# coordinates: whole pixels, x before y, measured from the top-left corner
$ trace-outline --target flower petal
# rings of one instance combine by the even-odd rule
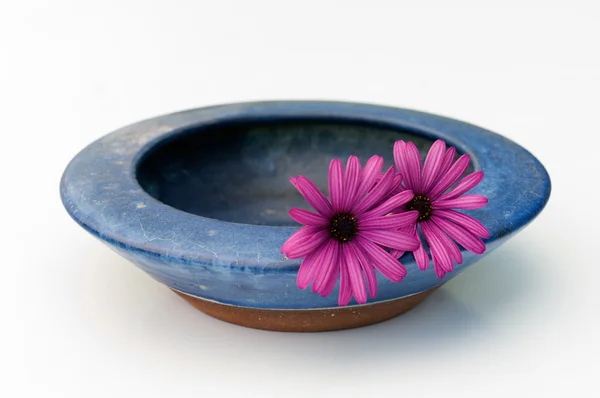
[[[428,193],[428,197],[433,201],[443,194],[451,186],[455,183],[466,170],[468,168],[470,161],[470,156],[466,154],[461,156],[439,180]]]
[[[298,190],[311,206],[324,217],[329,218],[333,215],[333,211],[331,205],[327,199],[319,190],[310,180],[303,176],[298,176],[295,181],[295,185]]]
[[[344,257],[342,255],[342,261],[340,265],[340,286],[338,300],[338,306],[346,306],[352,298],[352,290],[348,271],[347,266],[344,261]]]
[[[380,247],[367,239],[363,238],[359,235],[355,239],[359,249],[363,251],[372,261],[373,266],[385,277],[393,282],[399,282],[406,276],[407,272],[403,265]]]
[[[488,200],[485,196],[477,194],[468,194],[455,199],[439,200],[435,201],[432,205],[433,209],[477,209],[483,207],[488,204]]]
[[[486,227],[478,220],[468,215],[452,210],[436,210],[434,214],[436,217],[440,217],[453,222],[458,225],[460,225],[472,233],[486,239],[490,238],[490,234]]]
[[[414,196],[413,192],[409,190],[406,190],[395,195],[390,198],[384,202],[380,205],[374,208],[364,215],[363,217],[369,215],[369,216],[373,215],[382,216],[400,208],[404,205],[412,200]]]
[[[438,175],[444,159],[446,150],[446,146],[444,140],[436,140],[430,149],[425,160],[423,169],[422,186],[422,191],[427,193],[435,181],[435,179]]]
[[[432,217],[432,220],[447,234],[458,243],[466,249],[476,254],[484,254],[486,247],[481,239],[461,226],[458,225],[441,217]]]
[[[420,190],[421,161],[419,152],[415,145],[411,142],[406,143],[401,140],[395,143],[393,152],[396,166],[404,178],[405,186],[409,189],[419,192]]]
[[[419,247],[415,250],[413,251],[413,255],[418,266],[421,270],[425,270],[428,268],[429,262],[429,257],[423,246],[423,245],[419,238]]]
[[[333,290],[334,289],[338,279],[340,271],[340,267],[338,266],[334,268],[334,272],[329,275],[329,279],[326,281],[325,285],[319,294],[323,297],[325,297],[329,295]]]
[[[296,208],[292,208],[289,212],[290,217],[300,224],[308,225],[318,227],[324,227],[329,226],[330,220],[326,218],[319,214],[315,213],[302,209]]]
[[[445,244],[435,233],[431,225],[429,220],[420,224],[424,235],[429,244],[432,257],[434,264],[434,269],[436,270],[436,274],[439,275],[437,270],[440,268],[445,272],[450,272],[453,268],[452,259]]]
[[[408,190],[402,184],[403,179],[401,174],[398,172],[396,172],[393,179],[391,191],[391,196],[395,195],[399,193]]]
[[[434,181],[429,190],[434,187],[441,178],[446,175],[453,163],[456,155],[456,149],[453,147],[449,147],[444,156],[444,158],[437,175]]]
[[[406,144],[403,140],[399,140],[394,143],[393,151],[394,161],[399,174],[401,174],[406,186],[408,187],[410,183],[408,180],[409,177],[405,169],[403,160],[406,156],[405,151],[406,153]],[[408,188],[411,189],[413,188]]]
[[[443,279],[446,274],[446,273],[440,265],[436,263],[436,259],[433,259],[434,264],[434,268],[437,278],[442,279]]]
[[[375,298],[377,294],[378,286],[377,277],[373,266],[369,257],[365,255],[362,250],[357,247],[353,242],[349,242],[346,244],[351,250],[352,254],[357,258],[364,273],[366,277],[367,283],[369,289],[370,297]]]
[[[441,200],[455,199],[459,197],[476,186],[483,179],[484,175],[483,171],[476,171],[466,176],[450,191],[439,198]]]
[[[421,159],[419,151],[413,142],[407,142],[406,148],[407,150],[407,159],[406,157],[408,171],[414,175],[412,175],[413,183],[413,191],[422,191],[421,185]]]
[[[402,213],[394,214],[383,216],[366,216],[371,214],[373,212],[367,213],[360,218],[358,222],[358,227],[359,231],[368,230],[383,230],[404,228],[416,223],[419,214],[418,211],[409,211]]]
[[[453,147],[449,147],[449,148],[444,156],[444,158],[437,176],[435,180],[436,182],[448,172],[454,161],[454,159],[456,155],[456,149]],[[434,182],[434,184],[432,186],[436,184]]]
[[[407,234],[401,231],[373,230],[368,230],[364,231],[360,230],[359,235],[385,247],[395,249],[407,251],[411,251],[417,248],[419,243],[417,238],[415,236]]]
[[[329,193],[330,199],[334,213],[339,213],[342,207],[344,198],[343,194],[344,192],[344,188],[343,167],[340,159],[334,159],[330,162],[329,171]]]
[[[316,271],[312,286],[312,291],[315,293],[320,293],[323,289],[337,267],[339,270],[339,242],[333,239],[329,239],[326,244],[321,264],[317,264],[318,269]]]
[[[348,270],[348,273],[353,294],[356,300],[360,304],[364,304],[367,300],[367,295],[365,283],[360,264],[352,249],[347,245],[342,245],[342,255]]]
[[[302,245],[312,238],[316,233],[323,229],[318,227],[310,226],[304,226],[292,234],[282,246],[280,250],[282,254],[286,254],[287,252],[296,248]]]
[[[462,264],[463,260],[462,254],[459,248],[453,240],[449,238],[447,234],[435,223],[435,217],[432,217],[431,221],[434,221],[428,224],[430,225],[432,231],[437,237],[443,245],[453,261],[457,264]],[[445,271],[449,272],[453,270],[453,266],[451,269],[446,269]]]
[[[304,258],[301,263],[297,276],[296,281],[298,288],[304,290],[309,284],[312,277],[312,273],[314,270],[314,255]]]
[[[353,209],[352,208],[352,213],[358,216],[372,209],[376,205],[389,193],[394,176],[395,172],[392,165],[387,171],[381,180],[367,195],[362,201],[356,203]]]
[[[360,183],[353,201],[360,201],[368,191],[372,188],[381,172],[384,163],[384,159],[381,156],[375,155],[368,160],[365,166],[361,172]]]
[[[361,169],[359,158],[353,155],[348,158],[346,167],[346,171],[344,181],[344,186],[342,211],[346,212],[350,210],[353,203],[354,203],[356,194],[358,189],[360,180],[359,180]]]
[[[313,278],[317,268],[321,261],[322,256],[326,245],[322,245],[321,247],[306,256],[301,263],[297,277],[297,286],[303,290],[307,288]]]
[[[330,232],[327,230],[320,230],[314,234],[311,238],[304,242],[289,250],[285,253],[287,257],[291,259],[295,259],[303,257],[307,255],[317,248],[330,238]]]
[[[404,255],[405,251],[393,249],[390,249],[390,256],[391,254],[394,258],[399,259]]]

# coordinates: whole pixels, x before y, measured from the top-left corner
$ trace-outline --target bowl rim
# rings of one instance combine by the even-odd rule
[[[491,235],[488,244],[519,229],[536,217],[546,204],[550,194],[550,179],[545,169],[535,157],[514,142],[487,130],[458,120],[419,111],[360,103],[323,101],[268,101],[227,104],[188,110],[151,118],[122,128],[88,145],[69,163],[61,179],[60,190],[63,204],[73,219],[92,234],[114,246],[176,264],[198,263],[255,273],[296,272],[300,260],[287,260],[278,250],[286,239],[300,227],[243,224],[209,218],[179,210],[157,200],[141,187],[137,178],[137,165],[151,150],[191,128],[233,121],[273,121],[323,118],[331,121],[358,122],[406,131],[431,139],[443,139],[458,150],[471,156],[474,169],[486,171],[486,178],[472,192],[499,190],[506,176],[528,181],[533,167],[537,183],[518,193],[515,204],[508,209],[504,203],[495,203],[491,197],[489,205],[472,213],[488,227]],[[500,213],[504,216],[503,222],[495,221]],[[409,258],[405,265],[415,261]]]

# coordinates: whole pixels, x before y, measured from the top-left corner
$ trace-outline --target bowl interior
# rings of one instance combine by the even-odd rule
[[[209,126],[189,127],[156,144],[145,153],[137,164],[137,179],[143,189],[156,199],[172,207],[201,216],[239,223],[278,226],[297,225],[287,214],[291,207],[311,209],[289,181],[289,177],[303,175],[309,178],[326,194],[329,164],[332,158],[339,157],[344,163],[350,154],[357,155],[363,165],[369,157],[377,154],[385,157],[387,167],[393,164],[392,148],[395,141],[400,139],[413,141],[424,155],[434,141],[414,132],[361,122],[342,121],[329,118],[305,120],[238,121],[214,124]]]

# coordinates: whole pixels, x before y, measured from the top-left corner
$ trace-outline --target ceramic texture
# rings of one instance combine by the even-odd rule
[[[260,309],[319,309],[337,307],[338,287],[326,298],[297,288],[295,280],[300,261],[285,259],[279,251],[283,243],[299,227],[285,215],[290,207],[306,205],[288,181],[288,177],[300,174],[313,178],[322,189],[326,188],[327,166],[331,158],[358,154],[364,164],[368,156],[379,153],[392,165],[392,144],[398,138],[414,140],[424,154],[435,138],[440,138],[472,157],[474,170],[484,169],[485,179],[471,192],[487,195],[489,206],[468,213],[482,221],[492,235],[486,242],[489,254],[536,217],[546,204],[550,194],[550,178],[541,163],[527,151],[508,139],[479,127],[445,117],[404,109],[353,103],[284,101],[225,105],[191,110],[154,118],[125,127],[94,142],[76,156],[64,172],[60,189],[65,208],[78,224],[160,282],[179,292],[223,304]],[[378,275],[379,293],[369,304],[410,296],[430,290],[454,277],[481,257],[463,250],[464,262],[442,280],[436,277],[432,266],[426,271],[419,270],[410,254],[401,258],[409,273],[401,283],[393,283]]]

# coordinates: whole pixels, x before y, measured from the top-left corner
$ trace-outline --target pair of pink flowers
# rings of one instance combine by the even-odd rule
[[[420,269],[427,270],[430,260],[418,232],[419,228],[428,244],[436,275],[441,278],[457,264],[462,264],[462,255],[457,243],[473,253],[482,254],[486,248],[481,238],[489,238],[489,232],[479,221],[454,209],[476,209],[488,204],[485,195],[465,194],[483,179],[483,171],[477,171],[459,179],[469,166],[470,157],[464,154],[454,163],[456,151],[452,146],[447,150],[444,141],[438,140],[433,144],[422,167],[419,151],[412,142],[397,141],[394,146],[395,165],[382,174],[383,158],[379,156],[370,157],[363,169],[357,156],[349,156],[345,170],[339,158],[332,160],[329,170],[329,201],[308,178],[301,176],[289,179],[317,213],[293,207],[289,213],[292,218],[304,226],[287,240],[280,251],[291,259],[303,258],[297,277],[298,288],[305,289],[312,283],[312,291],[324,297],[329,295],[340,279],[338,304],[345,307],[353,297],[360,305],[367,302],[367,286],[372,299],[377,295],[377,270],[386,278],[397,283],[406,276],[407,270],[398,259],[406,252],[412,252]]]

